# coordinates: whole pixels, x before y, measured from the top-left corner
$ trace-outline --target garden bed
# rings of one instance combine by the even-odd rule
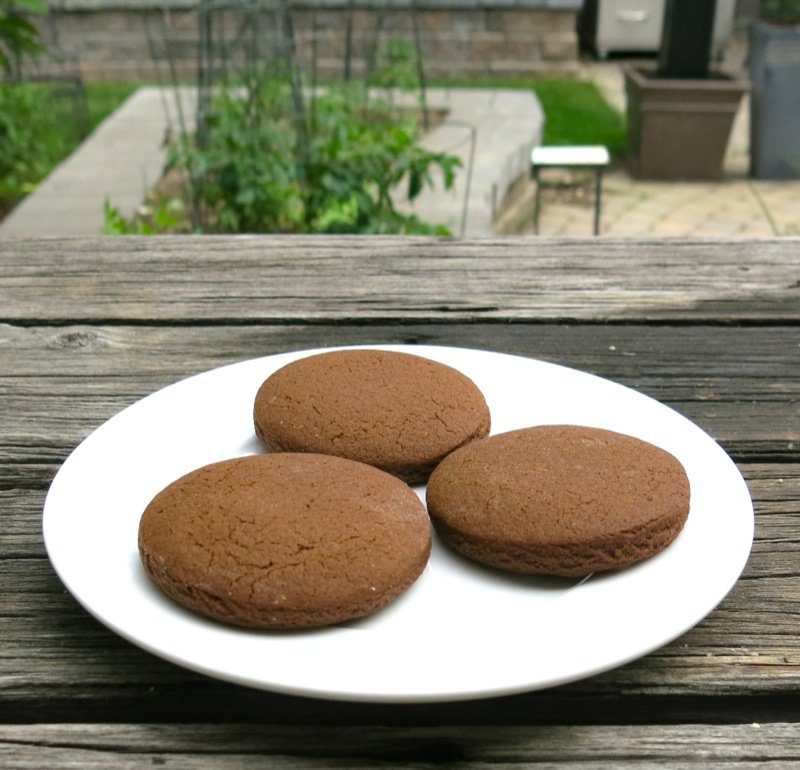
[[[180,90],[147,87],[139,89],[63,164],[7,218],[0,228],[0,235],[85,235],[101,233],[103,226],[103,208],[106,198],[128,218],[141,205],[148,190],[160,180],[165,164],[164,137],[177,126],[177,105],[184,115],[193,115],[193,89]],[[448,112],[448,119],[425,136],[425,146],[456,153],[473,172],[458,174],[454,188],[447,193],[425,190],[413,204],[430,220],[447,226],[453,233],[478,236],[492,234],[492,221],[511,183],[522,174],[527,174],[531,146],[542,139],[543,116],[537,100],[530,90],[513,90],[437,88],[428,91],[428,104],[434,109]]]

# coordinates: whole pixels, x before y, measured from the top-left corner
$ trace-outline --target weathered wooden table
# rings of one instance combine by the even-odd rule
[[[515,239],[474,241],[385,238],[209,238],[44,240],[0,242],[0,498],[3,507],[0,534],[0,767],[185,767],[189,768],[427,766],[660,767],[719,766],[791,768],[800,762],[800,239],[745,241]],[[756,538],[745,572],[730,593],[700,624],[664,648],[623,667],[566,686],[486,700],[420,704],[362,704],[283,695],[230,684],[184,670],[127,643],[92,618],[65,590],[47,559],[41,536],[41,510],[50,481],[69,452],[108,417],[156,388],[222,364],[289,350],[353,343],[425,343],[490,349],[566,364],[623,383],[663,401],[701,426],[732,455],[750,487],[756,512]]]

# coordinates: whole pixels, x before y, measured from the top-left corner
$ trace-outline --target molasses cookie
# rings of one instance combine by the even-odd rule
[[[690,484],[682,464],[669,453],[645,441],[611,431],[570,425],[547,425],[508,432],[477,441],[449,455],[432,474],[427,487],[427,508],[438,533],[451,547],[474,560],[512,572],[574,576],[626,567],[649,557],[665,548],[680,532],[689,514]]]
[[[451,451],[489,433],[490,413],[482,393],[468,377],[446,365],[417,355],[373,349],[347,349],[312,355],[284,366],[264,381],[257,393],[254,406],[255,431],[269,451],[313,452],[336,455],[370,464],[413,484],[424,482],[434,467]]]
[[[400,480],[373,467],[332,456],[285,453],[237,458],[205,466],[177,479],[154,497],[140,518],[139,551],[146,572],[164,593],[185,607],[206,617],[237,626],[271,629],[293,629],[320,626],[369,615],[391,602],[412,585],[427,564],[431,545],[431,529],[426,510],[414,491]]]

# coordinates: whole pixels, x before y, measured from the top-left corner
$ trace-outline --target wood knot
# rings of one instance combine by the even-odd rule
[[[60,333],[54,338],[54,342],[57,347],[65,349],[74,348],[82,349],[92,347],[98,338],[98,334],[94,330],[75,329]]]

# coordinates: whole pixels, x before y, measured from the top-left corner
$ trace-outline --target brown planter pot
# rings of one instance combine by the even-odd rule
[[[732,124],[743,95],[749,90],[749,83],[717,76],[701,80],[662,79],[637,68],[626,68],[625,73],[628,133],[628,154],[632,175],[637,178],[659,180],[719,180],[722,176],[723,161],[730,136]]]

